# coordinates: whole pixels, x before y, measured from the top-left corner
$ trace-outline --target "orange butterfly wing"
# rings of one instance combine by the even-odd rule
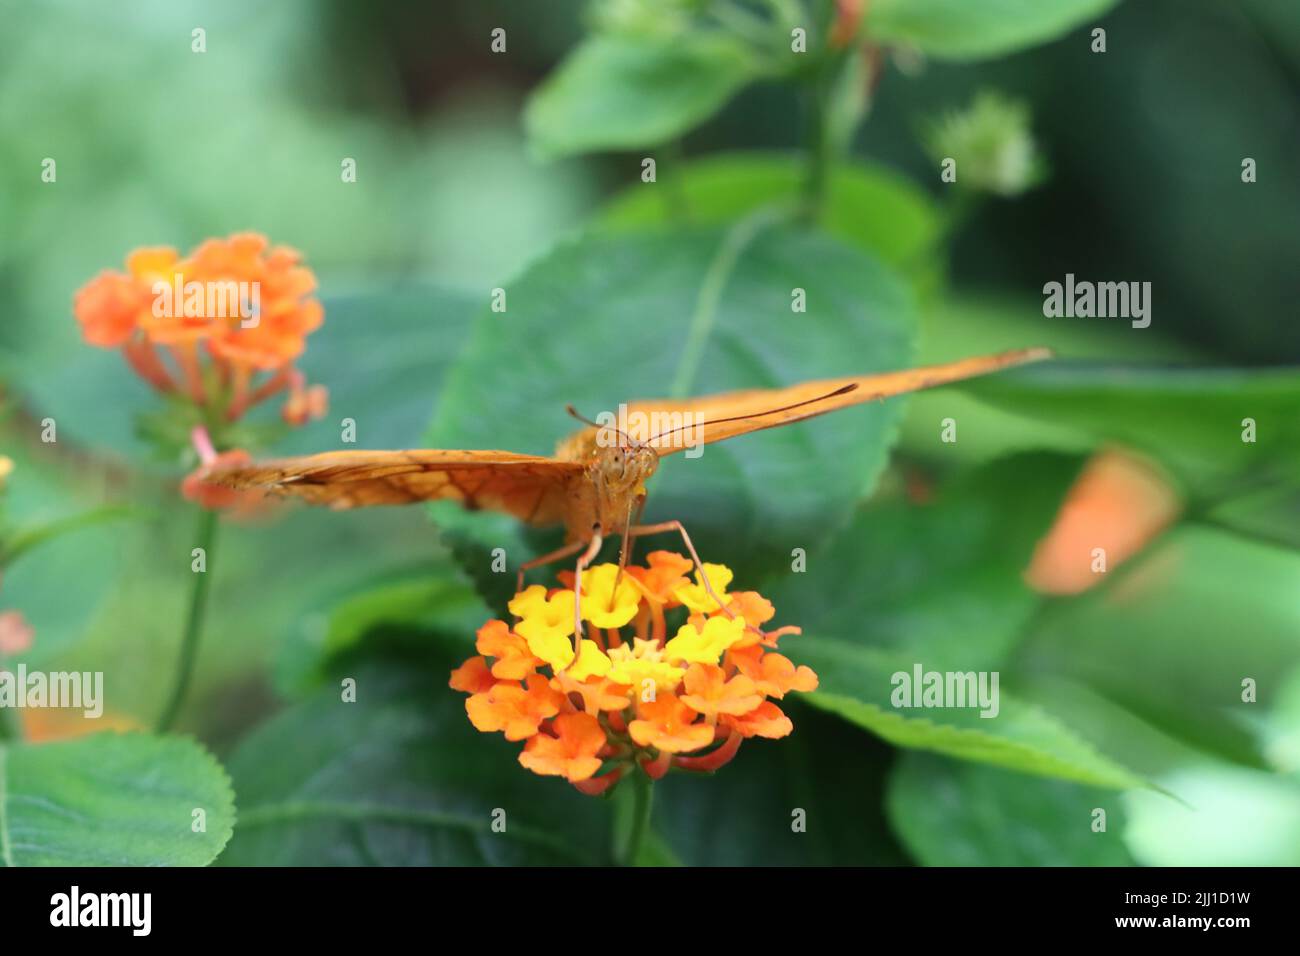
[[[584,458],[595,445],[596,428],[588,428],[562,444],[561,457],[553,458],[484,450],[339,451],[209,470],[204,479],[233,489],[262,489],[338,509],[433,500],[453,500],[470,510],[487,509],[510,514],[529,524],[543,525],[563,522],[576,501],[574,481],[584,480]],[[1050,357],[1050,351],[1036,347],[909,370],[808,382],[786,388],[746,390],[693,399],[645,401],[628,405],[626,426],[632,437],[643,442],[668,427],[685,424],[688,428],[650,441],[660,458],[698,443],[708,444],[747,433],[788,424],[853,405],[954,382]]]
[[[552,524],[563,520],[570,482],[583,473],[580,463],[500,451],[474,450],[460,451],[436,450],[378,451],[348,450],[253,463],[245,466],[213,469],[204,476],[207,481],[237,489],[263,489],[271,493],[297,496],[309,502],[338,509],[375,505],[400,504],[431,500],[454,500],[469,510],[484,509],[507,513],[531,524]]]
[[[912,369],[867,375],[811,381],[784,388],[745,390],[690,399],[641,401],[627,405],[627,429],[634,439],[650,442],[661,458],[697,444],[708,444],[764,429],[782,426],[843,408],[910,392],[935,387],[1052,357],[1050,351],[1043,348],[1029,348]],[[668,428],[681,429],[658,438],[652,437]]]

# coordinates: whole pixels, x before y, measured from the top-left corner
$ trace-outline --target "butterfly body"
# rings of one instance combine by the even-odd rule
[[[646,484],[658,468],[658,455],[647,445],[630,442],[600,443],[589,429],[575,434],[560,444],[556,457],[562,460],[576,460],[583,465],[582,473],[569,479],[568,502],[564,518],[568,541],[589,540],[594,529],[602,529],[606,532],[625,529],[644,502],[647,493]]]

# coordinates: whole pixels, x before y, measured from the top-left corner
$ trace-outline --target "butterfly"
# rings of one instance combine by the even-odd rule
[[[234,489],[261,489],[337,509],[451,499],[467,509],[501,511],[531,525],[565,525],[566,545],[519,567],[520,588],[525,570],[578,555],[575,577],[575,642],[580,639],[581,572],[592,562],[609,534],[622,537],[620,568],[625,566],[633,538],[672,531],[681,536],[707,593],[726,611],[713,589],[687,530],[679,521],[640,525],[647,494],[646,486],[663,457],[760,430],[783,426],[847,407],[946,384],[1049,358],[1047,348],[1027,348],[906,370],[805,382],[784,388],[746,390],[695,398],[634,402],[597,422],[583,417],[569,405],[568,412],[587,426],[561,441],[553,457],[492,450],[346,450],[212,469],[204,479]]]

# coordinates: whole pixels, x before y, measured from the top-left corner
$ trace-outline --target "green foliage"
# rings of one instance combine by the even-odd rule
[[[784,576],[769,591],[784,620],[799,621],[806,635],[786,642],[788,654],[817,671],[822,686],[810,701],[898,744],[1018,769],[1109,786],[1141,785],[1132,773],[1100,754],[1060,722],[1000,686],[1001,710],[995,718],[980,717],[977,709],[898,710],[891,702],[894,673],[912,675],[914,663],[929,671],[999,671],[1040,602],[1019,577],[1035,543],[1049,525],[1078,466],[1073,459],[1050,456],[1025,456],[999,461],[947,491],[940,503],[921,508],[901,502],[866,508],[832,542],[813,557],[807,573]],[[1025,493],[1012,498],[1004,489],[1022,487]]]
[[[328,612],[323,626],[303,630],[286,640],[277,660],[277,684],[285,690],[298,693],[318,686],[341,667],[379,649],[435,645],[440,641],[468,654],[474,631],[487,619],[488,611],[470,588],[456,579],[455,571],[445,562],[408,572],[391,572],[380,577],[378,582],[343,598]]]
[[[0,372],[7,390],[0,449],[18,464],[7,484],[0,611],[19,610],[37,633],[27,666],[105,671],[115,719],[152,719],[170,679],[189,569],[192,514],[175,501],[195,410],[161,402],[112,353],[78,345],[68,295],[137,244],[179,245],[250,227],[301,248],[318,275],[327,316],[299,364],[332,398],[327,418],[289,431],[271,402],[231,439],[279,455],[339,448],[341,420],[355,421],[358,447],[502,448],[545,455],[573,428],[565,403],[591,416],[631,400],[779,386],[1043,343],[1060,361],[901,400],[891,400],[669,458],[650,484],[648,520],[682,519],[701,552],[774,600],[778,625],[801,625],[781,651],[819,672],[820,690],[780,701],[796,731],[783,741],[749,740],[718,774],[671,773],[655,787],[650,832],[635,854],[636,865],[1294,865],[1300,819],[1296,581],[1300,574],[1300,376],[1294,368],[1164,368],[1169,361],[1204,364],[1196,348],[1119,323],[1044,319],[1029,266],[1010,288],[947,289],[949,242],[975,206],[934,183],[933,158],[958,158],[958,184],[1012,197],[1039,181],[1043,153],[1091,170],[1099,155],[1017,101],[974,94],[987,81],[1041,95],[1012,62],[992,75],[939,67],[916,83],[909,62],[995,58],[1073,34],[1052,52],[1080,56],[1114,0],[871,0],[850,43],[831,45],[834,3],[621,0],[592,4],[586,34],[530,92],[520,131],[512,91],[423,104],[430,59],[380,64],[387,92],[360,108],[294,102],[295,60],[314,66],[299,2],[272,14],[234,3],[210,27],[256,38],[193,57],[168,15],[93,11],[77,30],[62,7],[33,11],[29,33],[61,37],[58,79],[33,100],[28,76],[49,74],[45,47],[0,36],[0,107],[17,118],[0,133],[0,155],[30,158],[0,167],[0,219],[19,230],[0,254]],[[234,788],[204,748],[183,738],[104,734],[56,744],[0,739],[0,861],[30,864],[257,865],[600,864],[624,860],[638,831],[632,787],[597,800],[518,766],[519,745],[472,729],[447,673],[472,653],[475,629],[504,606],[520,562],[557,544],[557,533],[446,504],[340,515],[304,509],[225,528],[188,722],[228,760]],[[1213,98],[1198,90],[1113,132],[1164,156],[1194,128],[1206,164],[1138,177],[1125,153],[1112,193],[1136,239],[1156,228],[1170,257],[1203,264],[1189,286],[1245,338],[1281,312],[1241,304],[1286,238],[1287,195],[1237,183],[1238,145],[1253,141],[1263,185],[1285,159],[1253,126],[1212,120]],[[1114,444],[1142,451],[1170,475],[1186,505],[1173,527],[1077,597],[1043,597],[1022,576],[1087,455]],[[922,670],[998,673],[999,710],[896,707],[893,677]],[[1249,83],[1263,65],[1230,63],[1273,130],[1285,128],[1277,87]],[[880,119],[913,134],[926,116],[946,115],[923,144],[858,129],[879,105]],[[30,159],[58,148],[59,188],[33,189]],[[1196,238],[1209,209],[1240,234],[1232,249]],[[1037,208],[998,203],[1003,228],[1035,229]],[[1167,214],[1129,217],[1136,191],[1161,191]],[[925,174],[936,190],[859,154],[861,145]],[[1152,70],[1144,105],[1186,73]],[[58,421],[58,444],[31,438],[44,416]],[[358,159],[358,182],[339,183],[340,156]],[[793,142],[792,151],[737,150],[735,143]],[[638,182],[636,161],[656,158],[656,181]],[[593,209],[614,171],[626,187]],[[999,257],[1003,233],[973,229]],[[791,51],[792,28],[807,29],[807,53]],[[207,833],[191,832],[192,809],[207,810]],[[560,54],[539,46],[525,73]],[[545,42],[511,26],[510,45]],[[100,523],[125,507],[143,520]],[[1132,79],[1117,56],[1105,75]],[[681,550],[671,536],[639,546]],[[488,308],[498,284],[508,308]],[[951,417],[959,440],[938,438]]]
[[[683,864],[708,866],[835,865],[900,865],[907,859],[884,825],[883,783],[891,761],[888,748],[846,723],[789,698],[781,704],[795,724],[794,735],[776,742],[758,739],[745,742],[735,760],[712,776],[673,772],[656,787],[655,829]]]
[[[1300,797],[1295,778],[1224,766],[1197,766],[1184,770],[1170,781],[1186,799],[1178,804],[1154,794],[1127,794],[1127,843],[1136,861],[1149,866],[1300,866]]]
[[[854,651],[844,645],[825,641],[818,644],[816,652],[799,654],[799,660],[811,663],[822,678],[822,686],[809,701],[883,737],[896,746],[919,749],[1034,774],[1118,789],[1142,788],[1148,782],[1097,750],[1092,744],[1038,706],[999,689],[999,713],[985,720],[976,709],[943,708],[919,711],[920,717],[894,707],[891,701],[891,679],[895,673],[912,674],[913,656],[866,650]]]
[[[653,36],[597,35],[583,42],[532,96],[525,117],[532,147],[543,156],[555,157],[597,150],[622,150],[658,146],[686,132],[710,116],[757,75],[758,65],[744,45],[727,36],[712,32],[688,32],[669,37]]]
[[[259,729],[228,762],[240,803],[240,828],[220,862],[231,865],[566,865],[607,862],[608,806],[522,770],[513,754],[520,746],[474,731],[465,717],[461,695],[446,688],[446,670],[432,678],[404,667],[404,673],[372,667],[356,673],[356,702],[343,702],[338,686],[324,687]],[[505,823],[503,832],[493,831],[494,814]]]
[[[197,743],[183,738],[109,733],[58,743],[16,745],[0,741],[0,866],[201,866],[211,862],[228,842],[236,818],[229,779],[218,763]]]
[[[1114,792],[1065,781],[1039,779],[976,764],[948,762],[913,752],[900,760],[891,778],[888,793],[889,816],[894,829],[917,861],[926,866],[1125,866],[1134,863],[1122,839],[1126,821],[1122,799]],[[1094,831],[1094,810],[1105,810],[1105,831]],[[1153,794],[1148,799],[1169,806],[1169,798]]]
[[[780,610],[781,619],[799,623],[810,637],[791,640],[790,650],[814,654],[826,641],[903,653],[933,669],[997,669],[1015,646],[1041,600],[1020,578],[1036,543],[1050,525],[1078,468],[1077,458],[1038,453],[1001,459],[950,483],[935,502],[922,505],[894,498],[864,507],[826,546],[809,555],[806,574],[785,574],[763,589]],[[1022,489],[1016,496],[1005,493],[1011,487]]]
[[[969,60],[1009,54],[1021,49],[1057,38],[1079,25],[1093,22],[1115,6],[1117,0],[984,0],[974,3],[963,0],[872,0],[865,22],[866,33],[880,42],[910,44],[939,59]]]
[[[765,206],[794,208],[804,174],[797,156],[748,152],[708,156],[679,166],[661,166],[657,188],[631,185],[607,204],[600,219],[602,225],[619,232],[633,232],[655,226],[671,226],[679,217],[697,226],[729,223]],[[878,258],[887,265],[906,272],[933,273],[936,263],[932,254],[943,233],[943,219],[935,203],[917,186],[881,166],[846,163],[833,169],[828,177],[826,207],[818,225],[829,234]]]
[[[1032,342],[1049,348],[1072,363],[1082,359],[1104,362],[1118,356],[1153,367],[1198,362],[1197,352],[1159,336],[1135,336],[1125,324],[1105,322],[1043,322],[1041,299],[964,291],[926,301],[921,317],[921,347],[918,361],[925,365],[958,356],[997,352]],[[1066,422],[1046,419],[1037,413],[1034,401],[995,404],[973,389],[952,388],[920,393],[910,398],[900,446],[905,454],[948,467],[972,465],[1018,451],[1047,450],[1083,454],[1096,446],[1098,438]],[[956,443],[935,443],[945,417],[958,423]]]
[[[80,513],[63,516],[31,527],[11,529],[0,526],[0,568],[4,568],[32,549],[63,535],[98,524],[131,517],[134,513],[126,506],[105,506]]]
[[[1250,718],[1277,705],[1284,678],[1296,664],[1296,634],[1300,632],[1300,615],[1293,599],[1300,561],[1296,551],[1248,540],[1221,530],[1186,523],[1161,538],[1139,558],[1113,574],[1105,585],[1069,601],[1056,602],[1028,629],[1021,665],[1035,673],[1077,680],[1167,732],[1208,752],[1256,767],[1264,763]],[[1242,679],[1253,678],[1259,686],[1259,703],[1242,701]]]
[[[1151,454],[1197,494],[1211,499],[1255,490],[1262,484],[1300,481],[1300,423],[1293,412],[1300,401],[1300,370],[1284,367],[1272,369],[1195,368],[1154,368],[1146,366],[1060,362],[1037,368],[1025,368],[1005,376],[964,383],[960,388],[1002,408],[1014,408],[1018,413],[1084,431],[1093,438],[1119,442]],[[1254,441],[1243,440],[1247,418],[1255,423]]]
[[[461,358],[449,376],[428,439],[433,448],[499,447],[544,455],[577,424],[562,414],[568,402],[590,417],[631,400],[789,384],[807,379],[906,366],[912,351],[913,313],[908,290],[891,272],[861,251],[814,232],[774,225],[760,232],[728,262],[727,251],[738,232],[712,229],[615,235],[592,233],[560,246],[507,286],[507,313],[481,313]],[[665,460],[655,480],[645,520],[682,519],[704,557],[726,554],[743,577],[788,564],[792,547],[810,547],[844,521],[881,472],[902,406],[893,401],[851,409],[836,416],[708,448],[694,460],[680,454]],[[806,289],[807,313],[791,312],[792,288]],[[721,291],[715,302],[700,291],[711,282]]]

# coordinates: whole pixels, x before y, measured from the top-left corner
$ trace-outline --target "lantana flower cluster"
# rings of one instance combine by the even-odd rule
[[[206,240],[184,257],[171,247],[145,247],[128,254],[124,272],[104,271],[81,288],[74,297],[74,313],[86,343],[103,348],[120,348],[130,367],[158,392],[191,404],[200,412],[192,441],[201,466],[182,486],[183,494],[208,508],[220,508],[240,504],[240,493],[202,482],[201,474],[212,465],[241,464],[250,457],[243,449],[224,449],[224,426],[239,420],[254,406],[284,394],[281,416],[288,425],[300,426],[325,414],[328,397],[323,385],[310,386],[294,364],[305,349],[306,337],[323,323],[323,307],[313,296],[317,284],[313,272],[300,263],[301,254],[286,246],[270,246],[265,236],[251,232]]]
[[[575,573],[560,572],[561,587],[528,586],[508,603],[515,623],[490,619],[477,633],[477,654],[451,673],[450,687],[470,695],[465,704],[469,720],[481,732],[502,732],[509,741],[525,741],[518,761],[537,774],[563,777],[584,793],[600,795],[637,767],[656,780],[673,768],[712,772],[734,757],[742,741],[753,737],[780,738],[792,733],[793,725],[776,702],[792,691],[813,691],[819,682],[810,667],[796,665],[776,650],[779,637],[800,632],[797,626],[763,630],[776,614],[772,604],[755,591],[728,591],[734,575],[725,565],[703,564],[718,604],[690,560],[669,550],[649,553],[646,566],[597,565],[582,572],[579,611],[584,632],[575,655]]]

